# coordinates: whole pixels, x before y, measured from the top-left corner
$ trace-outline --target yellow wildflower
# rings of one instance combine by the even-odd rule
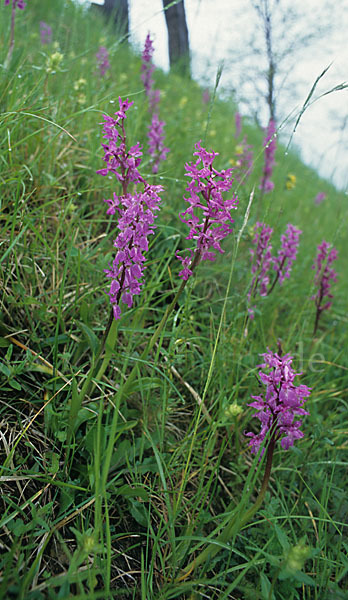
[[[188,98],[185,96],[183,96],[180,101],[179,103],[179,107],[182,108],[184,108],[188,101]]]
[[[287,190],[291,190],[295,188],[297,179],[295,175],[290,173],[287,175],[287,179],[285,185],[285,186]]]

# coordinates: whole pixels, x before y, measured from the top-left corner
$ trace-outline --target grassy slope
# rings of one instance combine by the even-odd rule
[[[120,322],[111,366],[79,413],[80,424],[66,465],[67,431],[74,376],[81,387],[109,315],[103,270],[112,256],[112,224],[105,214],[104,196],[109,198],[117,183],[94,173],[101,165],[101,115],[116,110],[118,95],[135,100],[127,121],[129,141],[145,143],[148,114],[140,77],[140,60],[103,28],[101,21],[69,3],[30,1],[27,10],[17,14],[15,51],[10,69],[1,71],[0,95],[1,117],[1,327],[2,497],[0,597],[29,599],[50,598],[190,598],[192,593],[209,598],[268,598],[273,580],[275,598],[344,598],[347,563],[343,533],[347,510],[345,444],[347,425],[347,331],[345,275],[347,268],[347,199],[290,153],[277,149],[274,192],[260,199],[257,189],[263,162],[262,133],[244,122],[243,131],[256,156],[254,174],[238,191],[240,205],[236,214],[236,231],[241,226],[252,186],[257,186],[249,221],[238,248],[232,237],[224,242],[225,255],[198,269],[194,285],[187,286],[152,357],[153,368],[139,365],[140,376],[127,399],[123,399],[108,479],[103,485],[100,475],[113,416],[115,390],[161,316],[173,289],[178,286],[178,261],[173,259],[175,249],[184,247],[185,230],[177,215],[184,208],[184,163],[192,159],[193,145],[200,139],[220,153],[218,166],[227,168],[235,148],[233,102],[215,101],[209,116],[198,85],[156,72],[156,85],[162,89],[161,116],[166,120],[166,144],[172,149],[156,181],[164,185],[163,206],[151,246],[145,288],[134,309],[125,313]],[[276,346],[279,337],[286,352],[295,354],[303,383],[314,388],[304,426],[305,436],[289,453],[278,450],[267,501],[251,526],[243,530],[233,542],[233,552],[227,549],[179,586],[173,579],[195,550],[239,501],[252,460],[241,433],[250,428],[251,414],[245,403],[257,392],[256,368],[259,353]],[[303,230],[299,254],[290,280],[268,298],[258,300],[256,318],[245,337],[246,295],[251,280],[249,258],[251,228],[258,218],[274,227],[274,247],[289,221]],[[339,252],[334,304],[324,317],[315,340],[311,335],[314,317],[311,265],[322,238],[334,243]],[[64,58],[57,73],[46,76],[45,61],[54,48],[39,46],[38,20],[54,23],[54,37]],[[313,549],[304,569],[277,578],[288,549],[303,539]],[[95,54],[101,43],[110,49],[112,70],[104,80],[95,75]],[[9,10],[2,6],[0,31],[3,63],[8,42]],[[226,408],[235,400],[243,410],[237,419],[226,414]],[[288,172],[297,176],[296,189],[286,190],[285,183]],[[313,199],[320,190],[328,193],[328,199],[316,208]],[[153,181],[145,154],[142,172]],[[208,418],[198,408],[202,396]],[[87,81],[76,90],[74,85],[81,77]]]

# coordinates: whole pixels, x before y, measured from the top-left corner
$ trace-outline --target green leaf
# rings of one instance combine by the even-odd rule
[[[132,487],[126,484],[117,489],[117,495],[123,496],[125,497],[132,498],[130,497],[140,498],[145,501],[148,501],[148,494],[146,490],[142,487],[138,486],[136,487]]]
[[[25,525],[22,519],[19,518],[12,521],[7,524],[8,529],[17,537],[21,536],[25,533],[26,529]]]
[[[75,321],[76,324],[80,329],[84,335],[89,346],[93,354],[95,355],[99,347],[100,342],[98,338],[91,328],[84,323],[80,321]]]
[[[131,504],[131,506],[130,511],[134,519],[143,527],[147,528],[148,524],[148,513],[145,507],[145,505],[134,499],[130,498]]]
[[[80,253],[80,252],[79,248],[73,247],[71,249],[71,254],[70,252],[71,257],[75,257],[79,255]]]
[[[57,514],[61,515],[72,505],[75,499],[75,490],[71,488],[62,487],[60,492],[59,507],[59,513]]]
[[[8,383],[13,389],[20,390],[22,389],[22,387],[19,382],[18,382],[14,379],[10,379]]]
[[[279,542],[283,550],[286,554],[289,550],[290,546],[287,535],[285,533],[278,525],[274,524],[274,529],[276,533]]]
[[[67,437],[67,432],[65,431],[60,431],[56,433],[56,436],[59,441],[62,442],[66,441]]]
[[[139,391],[146,391],[150,390],[154,388],[158,388],[162,387],[163,383],[161,379],[157,378],[149,377],[142,377],[141,379],[134,381],[127,391],[129,393],[133,393]]]
[[[0,362],[0,373],[2,373],[7,377],[9,378],[11,374],[11,371],[4,363]]]
[[[261,582],[261,590],[262,598],[265,600],[270,600],[270,597],[271,583],[267,576],[265,574],[261,572],[260,574]],[[272,592],[271,600],[275,600],[274,594]]]
[[[75,431],[79,428],[81,424],[89,420],[97,418],[94,412],[84,407],[82,407],[78,412],[78,414],[75,421]]]

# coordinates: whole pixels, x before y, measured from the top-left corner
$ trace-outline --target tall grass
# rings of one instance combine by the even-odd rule
[[[149,116],[141,77],[141,59],[93,14],[70,2],[29,0],[27,8],[16,15],[15,43],[10,65],[1,69],[0,94],[1,176],[0,240],[1,244],[0,383],[1,437],[0,597],[8,599],[129,598],[153,599],[188,598],[345,599],[348,580],[346,529],[347,513],[347,319],[345,274],[347,270],[347,199],[278,143],[273,174],[274,191],[261,197],[259,186],[262,177],[264,133],[244,118],[242,133],[254,150],[254,173],[234,189],[240,199],[233,234],[223,241],[224,253],[213,262],[202,262],[183,290],[150,352],[143,353],[181,283],[175,251],[188,247],[186,228],[177,215],[185,210],[185,163],[191,161],[196,141],[218,152],[217,169],[229,168],[238,155],[234,126],[235,104],[213,95],[210,105],[202,101],[202,89],[194,82],[155,71],[156,87],[162,90],[160,111],[166,122],[166,144],[171,150],[155,176],[146,149]],[[145,144],[142,172],[151,183],[163,185],[162,206],[147,256],[146,285],[131,309],[123,305],[122,318],[113,324],[100,364],[96,357],[110,315],[104,271],[113,256],[114,225],[102,200],[117,192],[116,180],[95,174],[102,166],[102,115],[116,112],[119,96],[135,101],[127,120],[127,140]],[[275,451],[270,482],[263,505],[247,523],[241,518],[257,498],[265,464],[249,452],[245,431],[258,431],[249,396],[261,393],[257,366],[267,347],[276,352],[279,339],[284,351],[292,354],[303,383],[312,388],[302,439],[286,452],[279,446]],[[266,297],[257,297],[254,321],[248,319],[247,294],[251,284],[250,251],[254,225],[259,220],[274,228],[274,251],[288,222],[302,230],[299,250],[290,278]],[[337,276],[332,307],[323,313],[316,335],[312,336],[315,317],[313,264],[317,246],[324,239],[338,248]],[[5,62],[10,36],[10,9],[0,6],[1,64]],[[98,74],[96,54],[100,46],[108,48],[111,67],[103,78]],[[208,544],[219,544],[219,550],[188,573],[186,569]],[[40,46],[39,21],[53,26],[53,45]],[[233,517],[242,523],[227,540],[218,537]],[[315,206],[314,197],[324,190],[328,199]],[[288,174],[296,175],[296,186],[287,190]],[[84,386],[95,363],[90,385]]]

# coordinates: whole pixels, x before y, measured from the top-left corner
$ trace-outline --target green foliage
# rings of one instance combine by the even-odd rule
[[[152,175],[146,151],[148,112],[140,76],[140,59],[105,26],[99,15],[68,1],[29,0],[26,11],[17,11],[14,53],[8,70],[0,66],[1,211],[0,382],[1,438],[0,598],[29,600],[81,598],[164,599],[197,597],[289,600],[344,599],[348,582],[348,549],[345,539],[347,516],[347,463],[345,455],[347,428],[347,321],[345,275],[348,266],[346,197],[280,145],[277,149],[273,192],[261,197],[258,187],[263,164],[263,133],[245,118],[242,129],[254,151],[254,170],[249,180],[235,186],[240,200],[234,235],[224,241],[224,253],[213,263],[201,264],[178,300],[152,352],[144,359],[141,354],[179,286],[176,250],[186,247],[185,229],[177,214],[184,211],[184,163],[191,160],[196,141],[219,152],[218,168],[228,168],[236,158],[233,99],[202,103],[202,89],[194,82],[182,81],[178,75],[155,72],[156,86],[161,89],[160,116],[165,119],[166,144],[171,150],[157,177]],[[114,229],[103,202],[115,190],[116,182],[95,174],[102,165],[100,120],[117,109],[119,96],[136,102],[127,119],[128,140],[145,144],[142,171],[150,181],[164,185],[163,204],[151,245],[144,289],[135,306],[125,312],[105,347],[106,363],[97,355],[110,313],[103,270],[112,258]],[[258,392],[257,367],[260,353],[276,347],[279,338],[285,351],[294,354],[302,382],[313,388],[304,425],[305,437],[287,452],[276,450],[269,492],[261,510],[213,558],[179,582],[180,572],[209,541],[214,540],[240,501],[253,502],[263,469],[250,455],[242,432],[254,427],[248,398]],[[258,219],[274,227],[274,249],[289,221],[302,230],[299,253],[290,279],[266,298],[258,298],[254,321],[247,322],[246,297],[251,281],[249,252],[252,228]],[[311,337],[314,319],[312,266],[318,244],[324,239],[334,244],[339,252],[333,307],[323,315],[316,338]],[[0,6],[1,64],[6,58],[9,37],[9,8]],[[110,51],[111,69],[103,79],[96,72],[95,54],[101,44]],[[40,47],[39,20],[53,25],[53,45]],[[247,226],[237,241],[253,186],[256,190]],[[133,366],[137,374],[122,397],[122,389]],[[315,207],[314,197],[323,190],[328,199]],[[288,174],[296,175],[296,186],[287,190]],[[90,365],[97,367],[89,380]]]

